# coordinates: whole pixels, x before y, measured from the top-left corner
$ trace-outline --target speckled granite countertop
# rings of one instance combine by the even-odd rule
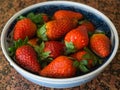
[[[120,90],[120,46],[119,49],[114,59],[113,60],[99,76],[93,80],[92,81],[85,84],[77,87],[64,89],[60,89],[48,88],[37,85],[31,82],[30,82],[24,78],[19,74],[17,73],[15,69],[10,66],[8,62],[5,58],[2,52],[1,47],[0,49],[0,90]],[[105,15],[109,17],[116,27],[117,30],[120,36],[120,0],[70,0],[73,1],[83,3],[91,6],[99,10],[105,14]],[[24,8],[33,4],[45,1],[48,1],[46,0],[0,0],[0,34],[5,24],[12,15],[13,15],[20,10]]]

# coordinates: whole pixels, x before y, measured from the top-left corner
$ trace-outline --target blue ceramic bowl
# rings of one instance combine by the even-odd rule
[[[16,70],[18,72],[24,77],[30,81],[43,86],[55,88],[65,88],[78,86],[91,80],[97,76],[101,71],[103,71],[106,66],[111,62],[115,55],[117,51],[118,47],[118,35],[116,29],[111,21],[102,13],[95,9],[91,7],[80,3],[65,1],[48,1],[50,2],[45,2],[36,4],[28,7],[20,11],[14,15],[10,19],[6,24],[2,32],[1,37],[1,42],[2,50],[4,54],[11,66],[13,66]],[[94,70],[88,73],[83,75],[70,78],[58,79],[60,78],[49,78],[40,76],[29,72],[25,70],[15,63],[9,55],[8,50],[9,45],[12,44],[9,42],[13,40],[12,39],[11,37],[13,28],[16,22],[17,17],[18,17],[21,15],[25,15],[30,12],[41,13],[43,12],[44,13],[48,14],[52,16],[55,11],[59,10],[60,9],[70,10],[82,13],[85,17],[86,18],[92,22],[93,22],[97,29],[102,30],[104,31],[111,40],[112,46],[110,55],[104,60],[105,62],[100,66]]]

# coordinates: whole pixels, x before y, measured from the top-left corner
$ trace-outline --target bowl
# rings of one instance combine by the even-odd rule
[[[67,1],[47,1],[49,2],[44,2],[33,5],[30,6],[18,12],[9,19],[9,20],[4,27],[2,31],[1,38],[1,45],[3,53],[12,67],[25,78],[32,82],[37,83],[35,84],[41,85],[46,87],[57,88],[68,88],[78,86],[87,82],[88,82],[94,78],[104,70],[107,65],[111,62],[115,55],[117,51],[118,47],[118,34],[115,27],[108,17],[104,15],[104,14],[97,10],[91,7],[90,6],[75,2]],[[11,35],[14,26],[16,22],[16,18],[21,15],[25,15],[30,12],[42,12],[51,15],[57,10],[59,10],[60,9],[72,10],[75,11],[80,12],[89,20],[93,23],[94,23],[97,29],[102,30],[108,35],[111,41],[111,51],[110,55],[106,58],[104,63],[94,70],[90,72],[83,75],[70,78],[53,78],[43,77],[32,73],[27,71],[19,66],[19,65],[15,63],[9,55],[8,49],[9,45],[10,45],[9,40],[11,40],[10,33]]]

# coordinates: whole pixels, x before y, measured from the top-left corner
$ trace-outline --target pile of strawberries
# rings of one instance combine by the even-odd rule
[[[29,15],[24,16],[20,16],[14,27],[13,35],[14,45],[9,48],[8,49],[10,53],[11,57],[15,56],[15,59],[16,63],[20,65],[23,68],[33,73],[43,76],[47,77],[62,78],[67,78],[75,76],[79,71],[79,74],[84,73],[90,72],[92,68],[93,68],[98,65],[102,64],[102,60],[107,57],[110,53],[111,47],[110,40],[105,33],[101,32],[96,32],[95,27],[92,22],[89,21],[85,19],[85,18],[81,13],[68,10],[58,10],[52,15],[54,16],[50,16],[44,13],[36,13],[38,14],[32,13],[27,14]]]

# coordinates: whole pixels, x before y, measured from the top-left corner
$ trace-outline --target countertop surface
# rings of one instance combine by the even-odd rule
[[[105,70],[94,79],[91,81],[83,85],[76,87],[72,88],[60,89],[48,88],[41,86],[35,84],[27,80],[18,73],[16,71],[13,67],[11,67],[6,59],[3,54],[1,48],[0,49],[0,90],[120,90],[120,46],[118,50],[118,51],[115,57],[112,61],[105,69]],[[91,6],[97,9],[103,13],[111,19],[111,20],[114,24],[118,32],[118,33],[120,37],[120,0],[70,0],[73,1],[83,3],[87,5]],[[0,0],[0,33],[1,33],[4,26],[9,19],[11,17],[17,12],[22,9],[33,4],[38,3],[45,1],[51,1],[49,0]]]

